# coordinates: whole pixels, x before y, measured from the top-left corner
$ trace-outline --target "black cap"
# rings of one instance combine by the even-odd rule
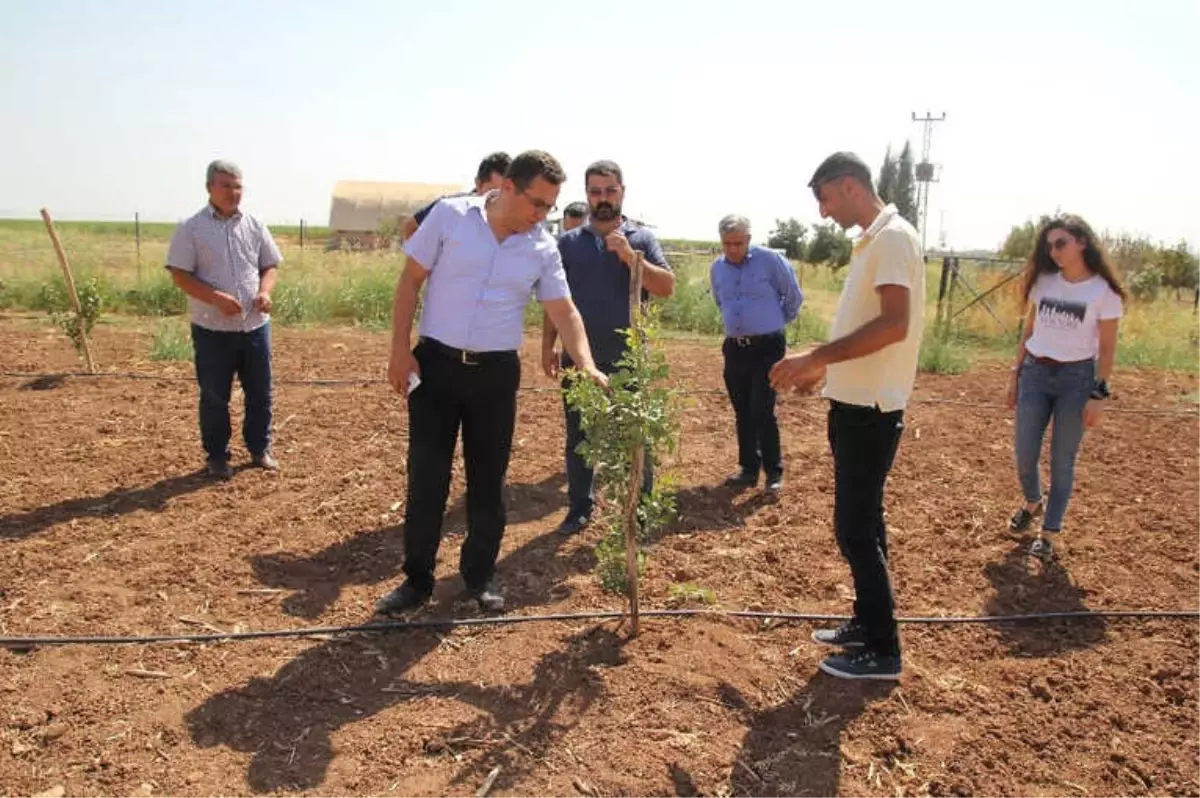
[[[869,187],[873,187],[870,169],[858,156],[851,152],[836,152],[823,161],[814,173],[808,185],[816,193],[821,185],[832,180],[848,176],[855,177]]]

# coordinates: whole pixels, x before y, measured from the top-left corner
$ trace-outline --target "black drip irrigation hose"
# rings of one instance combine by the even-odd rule
[[[2,371],[0,377],[33,380],[55,380],[69,378],[105,378],[173,382],[195,382],[194,376],[158,375],[146,373],[109,371],[92,373],[79,371],[50,373]],[[338,387],[388,384],[386,379],[373,377],[354,378],[274,378],[273,383],[279,385],[325,387]],[[1115,414],[1159,416],[1200,416],[1200,409],[1183,409],[1131,408],[1109,407],[1105,412]],[[984,409],[1007,410],[1007,406],[999,403],[985,403],[933,397],[914,397],[908,401],[915,404],[935,404],[964,406]],[[719,389],[684,389],[676,392],[683,395],[720,395],[724,396],[725,392]],[[536,387],[524,386],[519,389],[519,393],[542,393],[561,392],[560,387]]]
[[[436,618],[375,622],[370,624],[186,635],[109,636],[54,636],[0,637],[0,648],[23,650],[44,646],[85,645],[141,645],[157,643],[200,643],[295,637],[330,636],[342,634],[500,626],[539,622],[561,622],[623,620],[631,617],[628,612],[597,611],[588,612],[533,615],[514,615],[472,618]],[[1006,615],[899,617],[896,622],[904,624],[943,625],[1012,623],[1055,620],[1141,619],[1200,620],[1200,611],[1143,610],[1127,611],[1096,611],[1084,610]],[[849,616],[782,612],[748,611],[721,611],[690,609],[640,611],[639,618],[742,618],[783,622],[840,622],[849,620]]]

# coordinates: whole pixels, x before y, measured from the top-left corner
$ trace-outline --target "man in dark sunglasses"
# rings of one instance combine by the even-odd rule
[[[614,374],[627,345],[622,331],[631,326],[629,298],[631,269],[639,252],[643,257],[643,300],[651,296],[671,296],[676,280],[652,231],[631,221],[621,214],[625,188],[620,167],[610,160],[593,162],[584,172],[589,214],[588,223],[562,234],[558,242],[570,290],[585,324],[589,344],[600,372]],[[594,501],[593,470],[576,451],[583,438],[579,414],[565,405],[566,421],[566,462],[569,501],[568,514],[557,530],[559,534],[575,534],[590,524]],[[553,320],[547,313],[543,323],[542,360],[545,374],[557,378],[560,368],[569,368],[573,362],[569,353],[556,351],[557,329]],[[652,488],[652,462],[647,457],[643,490],[648,493]]]

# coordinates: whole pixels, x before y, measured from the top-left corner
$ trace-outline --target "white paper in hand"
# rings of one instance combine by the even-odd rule
[[[415,372],[410,372],[408,379],[407,395],[411,395],[420,384],[421,381],[419,375]]]

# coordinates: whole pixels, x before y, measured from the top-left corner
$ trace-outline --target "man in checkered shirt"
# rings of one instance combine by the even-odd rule
[[[240,210],[243,177],[239,168],[229,161],[217,160],[208,165],[206,186],[210,201],[203,209],[179,225],[173,235],[166,262],[175,284],[188,295],[196,373],[200,391],[199,416],[202,442],[206,453],[208,474],[226,480],[232,476],[228,446],[231,435],[229,405],[234,374],[238,375],[245,397],[243,438],[255,466],[272,471],[279,467],[270,450],[271,406],[270,320],[271,298],[282,256],[267,226],[255,217]]]

